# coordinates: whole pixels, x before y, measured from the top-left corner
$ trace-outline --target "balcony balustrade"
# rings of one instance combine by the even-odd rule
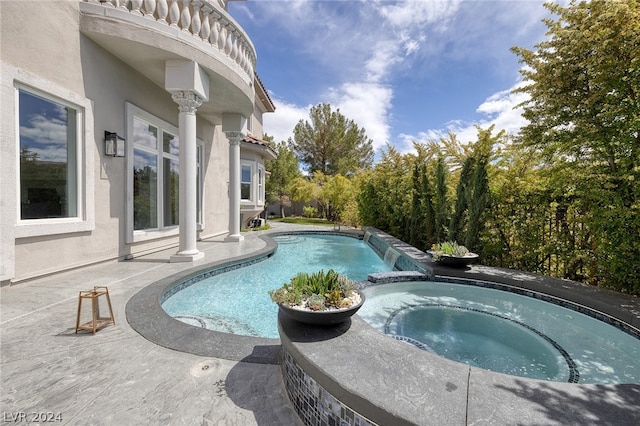
[[[225,10],[224,2],[219,0],[84,0],[83,3],[89,3],[136,16],[142,16],[161,25],[166,25],[168,29],[178,29],[187,33],[200,40],[200,42],[217,50],[225,55],[241,69],[251,81],[253,81],[256,58],[255,49],[249,38],[243,30]],[[115,13],[112,17],[118,17]]]

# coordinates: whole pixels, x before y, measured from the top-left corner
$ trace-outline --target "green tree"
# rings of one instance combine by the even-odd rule
[[[294,179],[291,183],[289,187],[291,199],[293,202],[308,203],[315,199],[319,198],[317,184],[313,182],[307,177],[300,175]]]
[[[459,183],[466,182],[457,197],[456,202],[461,204],[464,213],[465,207],[468,211],[466,217],[465,246],[472,251],[481,252],[481,237],[485,227],[485,211],[489,206],[490,194],[488,170],[490,160],[495,160],[501,151],[499,147],[506,144],[506,134],[504,130],[492,135],[496,125],[492,125],[486,129],[476,126],[477,132],[477,141],[469,146],[467,159],[464,164]],[[457,222],[455,231],[457,240],[461,238],[462,227]],[[460,196],[465,200],[460,203]],[[464,166],[468,164],[466,171]],[[452,218],[452,223],[456,222]]]
[[[290,205],[291,191],[290,186],[294,179],[300,176],[299,163],[298,159],[290,145],[284,141],[279,142],[281,143],[275,145],[274,149],[278,155],[276,159],[265,162],[265,169],[270,172],[269,179],[266,180],[266,191],[268,202],[278,202],[280,207],[280,213],[281,217],[285,217],[285,206]]]
[[[529,94],[531,98],[523,103],[524,115],[530,122],[521,131],[521,145],[538,150],[543,156],[551,181],[559,183],[565,194],[572,196],[591,234],[596,268],[594,282],[621,290],[640,294],[640,139],[640,4],[637,0],[617,1],[594,0],[589,2],[572,1],[565,7],[554,4],[544,5],[558,18],[544,20],[548,28],[549,39],[540,43],[532,50],[516,47],[512,49],[526,66],[521,70],[526,84],[516,91]],[[560,177],[570,179],[563,182]]]
[[[409,243],[415,247],[421,247],[424,243],[424,237],[425,230],[423,218],[424,214],[421,200],[422,190],[420,171],[420,164],[416,162],[413,169],[412,176],[412,182],[413,186],[412,191],[411,216],[409,234]]]
[[[334,176],[329,176],[322,188],[321,193],[322,198],[327,204],[328,219],[335,221],[342,221],[342,215],[348,208],[355,198],[352,181],[339,174]]]
[[[409,237],[406,233],[410,219],[412,186],[411,172],[415,159],[408,155],[401,155],[393,146],[387,145],[386,150],[382,152],[381,160],[376,164],[374,169],[363,172],[359,178],[360,182],[360,192],[358,196],[358,204],[359,214],[363,225],[374,226],[408,242]]]
[[[449,202],[447,182],[448,180],[448,171],[443,157],[439,157],[437,161],[436,170],[436,182],[434,200],[435,224],[435,237],[437,242],[445,241],[448,234],[447,227],[450,220],[449,217]]]
[[[420,159],[420,154],[415,162],[412,175],[412,189],[411,218],[408,231],[409,239],[409,243],[415,247],[424,250],[429,249],[436,241],[434,233],[435,229],[435,217],[433,203],[433,191],[430,184],[430,178],[427,166],[426,161]]]
[[[351,120],[342,115],[338,109],[334,112],[329,104],[320,104],[311,108],[310,113],[310,121],[300,120],[294,129],[293,148],[309,173],[319,171],[326,175],[333,175],[340,174],[347,176],[355,174],[358,170],[370,167],[373,163],[374,153],[371,139],[366,136],[365,129],[359,127]]]
[[[468,249],[476,252],[480,252],[480,236],[484,226],[484,220],[483,215],[489,203],[489,182],[487,172],[487,164],[488,160],[486,156],[480,156],[476,162],[474,168],[470,186],[467,189],[467,204],[469,212],[468,217],[468,221],[465,239],[465,245]]]
[[[421,168],[421,202],[423,215],[422,216],[424,222],[424,226],[423,230],[424,234],[424,240],[422,248],[424,250],[430,249],[433,244],[437,242],[435,232],[436,227],[435,222],[435,213],[433,203],[433,190],[431,186],[428,172],[427,165],[423,164]]]
[[[448,238],[450,240],[458,242],[462,245],[462,232],[465,227],[467,220],[467,214],[469,199],[469,186],[472,185],[472,177],[473,177],[476,164],[475,158],[473,156],[469,156],[464,161],[456,189],[455,207],[450,221]]]
[[[380,206],[377,200],[376,187],[373,178],[374,170],[366,172],[360,175],[360,179],[359,190],[357,196],[357,201],[358,215],[363,226],[372,226],[379,227],[378,217],[379,219]]]
[[[550,39],[538,44],[535,51],[517,47],[511,48],[526,66],[521,71],[527,84],[515,91],[530,94],[530,99],[524,102],[524,116],[530,123],[521,130],[524,144],[537,147],[554,160],[559,156],[587,164],[596,163],[608,172],[615,173],[632,170],[637,165],[640,152],[640,66],[640,4],[637,0],[619,1],[594,0],[589,2],[571,2],[568,7],[552,4],[544,5],[553,13],[559,15],[557,20],[545,19]]]

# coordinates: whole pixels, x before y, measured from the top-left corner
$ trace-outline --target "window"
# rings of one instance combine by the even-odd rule
[[[252,201],[252,166],[249,164],[241,164],[241,201]]]
[[[134,230],[153,229],[158,227],[158,158],[157,146],[158,128],[147,123],[134,116],[134,131],[133,135],[134,147],[133,174],[133,208]]]
[[[197,175],[196,212],[196,219],[199,229],[202,229],[204,223],[202,210],[203,202],[203,171],[202,163],[203,155],[203,144],[198,141],[197,152]]]
[[[78,150],[78,108],[56,100],[32,93],[23,89],[18,89],[19,115],[19,171],[20,219],[24,220],[78,217],[78,166],[77,162]]]
[[[179,217],[179,157],[180,147],[177,128],[128,103],[127,114],[129,122],[128,139],[134,141],[130,144],[130,182],[131,200],[128,206],[132,223],[128,228],[128,242],[140,241],[178,233]],[[202,205],[203,201],[202,186],[202,144],[198,142],[197,153],[196,208],[198,224],[202,226]]]
[[[265,172],[264,165],[257,161],[253,161],[245,159],[241,161],[241,171],[240,188],[241,202],[245,205],[251,204],[254,206],[264,206],[265,190]]]
[[[263,165],[262,164],[258,164],[258,204],[263,204],[264,202],[264,196],[265,192],[264,185],[264,178],[265,174]]]
[[[15,96],[0,96],[0,107],[3,112],[3,135],[15,135],[13,143],[2,141],[3,153],[8,155],[2,166],[2,181],[7,191],[2,193],[3,201],[11,205],[10,213],[15,219],[15,238],[23,238],[91,231],[95,229],[94,190],[94,147],[96,138],[94,134],[93,105],[90,100],[68,89],[2,62],[2,78],[0,84],[3,94],[11,93]],[[14,110],[15,116],[8,118]]]
[[[133,198],[134,230],[156,229],[175,226],[179,225],[179,164],[178,160],[179,152],[179,145],[177,136],[173,132],[165,130],[148,122],[137,116],[133,116],[133,125],[134,158],[133,165]],[[162,149],[157,149],[160,143]]]
[[[173,226],[178,225],[179,199],[179,167],[178,156],[179,152],[178,141],[178,137],[168,132],[163,132],[163,173],[164,203],[163,226]]]

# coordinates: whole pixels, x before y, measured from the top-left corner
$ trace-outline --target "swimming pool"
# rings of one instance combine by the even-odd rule
[[[345,414],[350,415],[348,408],[364,402],[361,414],[374,421],[381,408],[413,423],[421,423],[427,411],[431,419],[459,419],[458,424],[490,418],[497,424],[511,424],[522,418],[537,424],[557,423],[570,424],[638,424],[637,397],[640,389],[638,384],[587,385],[558,382],[547,382],[496,373],[451,361],[397,341],[370,326],[357,313],[348,327],[339,327],[334,334],[320,329],[301,330],[299,325],[283,323],[280,339],[245,336],[218,332],[188,325],[169,316],[160,305],[171,295],[214,271],[234,269],[271,255],[277,247],[270,233],[255,236],[264,243],[239,256],[213,259],[162,278],[138,291],[126,304],[126,318],[131,328],[149,341],[159,346],[201,357],[284,366],[283,353],[295,356],[303,372],[292,377],[299,387],[293,391],[319,415],[320,396],[331,395],[346,405]],[[429,264],[427,255],[399,240],[374,228],[368,228],[369,244],[383,257],[389,246],[403,253],[395,266],[406,270],[405,264],[416,262],[416,270],[444,281],[473,281],[481,285],[510,286],[512,291],[544,298],[560,298],[562,304],[579,304],[578,310],[598,309],[596,316],[638,334],[640,305],[635,298],[574,282],[539,276],[515,270],[507,270],[477,265],[468,270],[449,274],[450,270]],[[395,398],[388,398],[388,389],[394,389]],[[378,424],[399,423],[386,420]]]
[[[554,381],[578,383],[636,383],[640,381],[640,341],[617,328],[579,312],[512,293],[469,285],[423,282],[417,284],[401,282],[390,285],[373,285],[364,290],[368,300],[358,314],[379,330],[420,348],[460,362],[513,375]],[[228,265],[219,271],[202,271],[206,279],[196,278],[191,282],[170,286],[168,292],[160,298],[165,312],[183,323],[240,337],[278,338],[277,323],[277,307],[269,298],[268,291],[280,286],[298,272],[314,272],[320,269],[333,268],[357,281],[365,281],[370,273],[392,271],[390,267],[362,240],[342,235],[292,234],[273,237],[279,246],[273,256],[261,261],[251,260],[248,266]]]
[[[426,281],[422,282],[385,284],[364,289],[367,301],[357,314],[375,328],[398,339],[453,360],[493,371],[524,377],[563,382],[603,384],[612,383],[640,383],[640,340],[617,328],[576,311],[529,297],[494,289],[461,284]]]
[[[195,283],[179,291],[168,298],[162,303],[162,308],[171,316],[185,323],[217,331],[247,336],[256,336],[270,338],[278,338],[277,323],[278,306],[271,301],[268,292],[287,282],[299,272],[313,272],[332,269],[356,281],[365,281],[369,273],[390,271],[392,270],[369,246],[359,239],[342,235],[330,235],[292,234],[273,237],[279,245],[274,255],[262,261],[232,271],[221,273]]]

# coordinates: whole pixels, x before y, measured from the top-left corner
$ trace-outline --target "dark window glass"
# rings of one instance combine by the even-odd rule
[[[75,109],[19,89],[20,198],[21,208],[21,219],[35,219],[77,217],[77,168],[76,161],[77,139],[77,113]]]

